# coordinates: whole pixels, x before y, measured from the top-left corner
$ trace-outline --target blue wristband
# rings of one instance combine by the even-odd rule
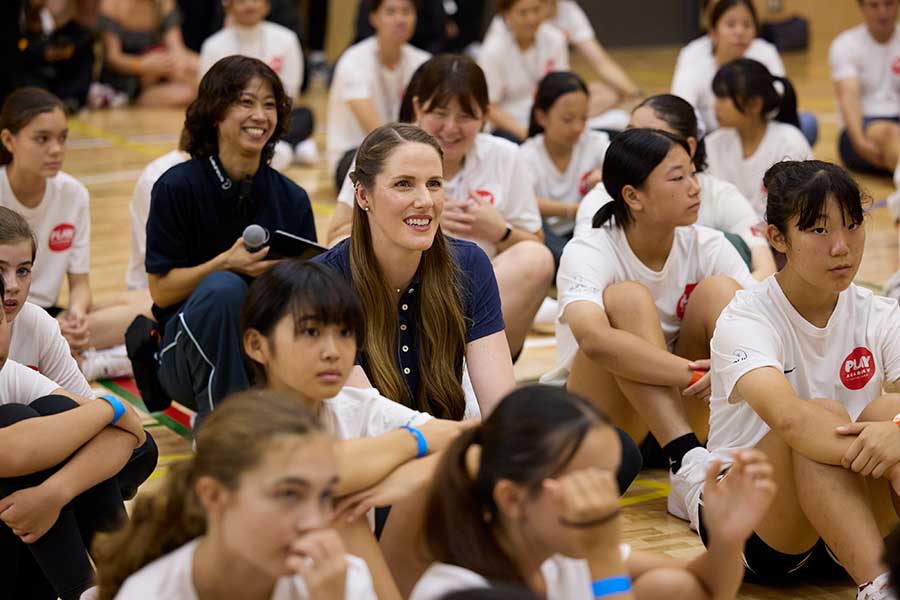
[[[102,395],[98,397],[104,400],[110,404],[114,411],[114,416],[110,423],[111,424],[115,424],[124,414],[126,409],[122,402],[117,398],[111,395]]]
[[[628,576],[616,576],[598,580],[592,582],[592,591],[594,599],[629,592],[632,588],[631,581]]]
[[[426,456],[428,453],[428,445],[425,437],[419,429],[410,425],[405,425],[400,428],[408,431],[416,438],[417,446],[417,453],[416,458],[420,458]]]

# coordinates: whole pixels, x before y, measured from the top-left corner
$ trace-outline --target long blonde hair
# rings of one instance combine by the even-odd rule
[[[415,396],[407,387],[395,359],[395,352],[399,321],[393,292],[375,255],[367,213],[356,203],[354,207],[350,252],[352,282],[366,310],[364,355],[367,359],[371,383],[384,395],[413,408],[444,418],[462,419],[465,409],[465,397],[461,386],[462,362],[465,353],[466,329],[457,267],[445,237],[438,227],[432,246],[423,252],[419,269],[421,279],[418,324],[420,348],[418,363],[421,384]],[[376,177],[393,151],[403,143],[420,143],[432,146],[443,160],[443,153],[437,141],[430,135],[416,126],[404,124],[389,124],[376,129],[366,137],[357,152],[355,170],[350,174],[354,184],[373,191]]]
[[[193,487],[200,476],[210,476],[230,489],[237,489],[241,475],[259,464],[274,437],[283,434],[305,436],[321,431],[316,418],[291,396],[260,389],[229,398],[216,409],[205,422],[197,437],[196,453],[193,458],[174,466],[167,476],[163,488],[156,494],[138,497],[128,524],[118,532],[98,538],[93,555],[98,567],[99,600],[112,600],[128,577],[152,561],[205,534],[207,526],[206,516]]]

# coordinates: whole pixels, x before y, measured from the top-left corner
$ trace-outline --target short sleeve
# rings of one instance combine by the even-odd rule
[[[347,555],[347,571],[345,589],[345,598],[351,598],[355,600],[378,600],[370,572],[366,564],[361,558],[351,555]]]
[[[35,400],[51,393],[60,388],[58,384],[38,372],[8,358],[2,366],[2,375],[0,375],[0,392],[3,403],[29,404]]]
[[[829,62],[831,73],[831,80],[836,81],[859,77],[859,72],[854,60],[856,54],[847,33],[838,36],[832,43],[829,50]]]
[[[880,345],[884,372],[884,381],[892,383],[900,380],[900,307],[895,300],[875,297],[874,302],[883,301],[891,304],[890,308],[878,327],[877,332],[880,338]]]
[[[710,344],[712,397],[718,399],[729,399],[737,383],[743,375],[753,370],[764,367],[783,369],[782,344],[771,325],[745,306],[734,308],[738,300],[733,301],[722,313],[716,323],[715,331]]]
[[[534,234],[542,229],[542,221],[535,192],[535,177],[529,167],[525,152],[521,148],[517,148],[509,176],[507,202],[512,209],[509,214],[503,215],[515,227]]]
[[[75,227],[75,233],[71,248],[68,254],[67,265],[67,273],[76,274],[85,274],[90,272],[90,215],[89,200],[87,192],[84,188],[80,188],[78,193],[81,197],[78,206]]]
[[[406,406],[380,395],[377,391],[373,389],[373,397],[369,402],[368,420],[364,425],[364,431],[362,437],[373,437],[394,431],[406,425],[419,426],[433,419],[431,415],[416,411]]]
[[[574,1],[565,2],[559,3],[559,11],[565,11],[565,17],[564,22],[569,43],[578,44],[592,40],[596,37],[594,30],[587,16],[581,7]]]
[[[611,267],[617,258],[613,256],[605,256],[587,240],[595,241],[606,233],[602,230],[596,230],[585,237],[576,238],[569,242],[564,249],[557,276],[557,295],[560,315],[564,314],[565,307],[576,301],[587,301],[595,304],[605,311],[603,300],[603,291],[615,282],[615,274]]]
[[[355,168],[355,157],[349,168],[342,184],[337,198],[337,202],[352,207],[354,204],[354,187],[349,175]]]
[[[302,53],[299,41],[296,36],[292,31],[288,30],[283,32],[285,36],[285,44],[284,63],[281,70],[280,76],[286,92],[293,100],[300,94],[300,88],[303,77],[303,72],[304,66],[302,58]]]
[[[491,47],[482,49],[478,62],[484,73],[486,81],[490,82],[488,89],[490,102],[496,104],[501,102],[506,94],[506,80],[504,76],[504,61],[497,56],[496,48]]]
[[[369,99],[374,97],[374,78],[376,74],[374,66],[349,64],[362,54],[355,52],[339,62],[332,92],[343,102],[355,100]]]
[[[71,353],[70,347],[60,331],[58,321],[41,309],[37,316],[43,323],[36,324],[36,328],[44,333],[39,350],[39,361],[38,368],[42,374],[68,392],[92,399],[95,395]],[[33,334],[38,332],[29,332]]]
[[[184,213],[192,202],[190,195],[181,186],[173,185],[170,178],[163,177],[154,184],[151,193],[151,201],[146,230],[146,254],[145,265],[148,273],[164,275],[173,269],[191,266],[189,261],[187,241],[190,234],[190,224],[184,222]]]
[[[472,342],[505,329],[498,286],[491,262],[482,249],[472,243],[457,241],[451,249],[455,252],[459,270],[467,330],[466,343]]]

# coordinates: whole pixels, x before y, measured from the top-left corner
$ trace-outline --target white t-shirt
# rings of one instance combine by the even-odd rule
[[[763,187],[763,177],[766,171],[776,163],[785,160],[808,160],[813,158],[810,145],[800,130],[792,125],[771,120],[756,151],[750,157],[744,158],[741,140],[737,130],[730,128],[722,128],[706,136],[705,141],[707,150],[709,174],[734,184],[747,199],[760,219],[765,215],[766,193]]]
[[[41,397],[48,395],[61,387],[40,373],[21,364],[11,359],[7,358],[0,368],[0,405],[7,404],[28,404]]]
[[[872,37],[865,24],[861,24],[838,35],[831,44],[829,52],[829,59],[832,81],[838,81],[851,78],[859,79],[860,97],[863,117],[881,116],[888,117],[900,115],[900,25],[895,26],[895,32],[887,43],[881,45]]]
[[[222,29],[205,40],[201,47],[200,64],[200,78],[220,59],[233,55],[242,55],[258,59],[266,63],[280,78],[287,95],[295,99],[300,93],[304,65],[301,47],[297,35],[287,27],[268,21],[263,21],[254,26],[248,27],[236,24]]]
[[[72,355],[69,345],[60,332],[59,323],[42,308],[26,301],[18,314],[10,325],[10,339],[9,358],[38,372],[54,382],[60,387],[74,394],[87,398],[93,398],[94,394]]]
[[[882,394],[882,384],[900,379],[900,308],[895,300],[874,295],[871,291],[854,285],[843,291],[825,328],[818,328],[807,321],[792,306],[773,275],[753,289],[738,292],[719,317],[711,343],[711,385],[709,451],[727,463],[732,461],[730,449],[754,447],[771,429],[734,390],[741,377],[752,370],[763,367],[773,367],[783,372],[797,394],[802,399],[825,398],[840,402],[855,421],[867,405]]]
[[[33,269],[29,300],[43,307],[54,306],[57,302],[62,284],[67,274],[85,274],[90,272],[90,216],[88,190],[73,177],[61,171],[55,176],[47,179],[44,197],[36,208],[25,207],[15,197],[10,186],[5,165],[0,170],[0,205],[15,211],[25,218],[35,234],[37,242],[37,253]]]
[[[445,197],[459,199],[475,196],[490,201],[503,218],[516,228],[533,233],[541,230],[542,224],[529,165],[524,159],[521,148],[510,141],[488,134],[477,134],[474,145],[466,155],[462,169],[451,179],[444,183]],[[344,182],[338,197],[338,201],[352,207],[354,203],[354,191],[348,175]],[[492,243],[473,239],[492,259],[497,253],[496,246]]]
[[[198,538],[148,564],[126,579],[115,598],[119,600],[155,600],[164,598],[168,600],[199,600],[194,584],[192,568],[194,555],[201,538]],[[347,555],[347,577],[344,597],[348,600],[377,600],[369,571],[364,561],[358,557]],[[300,576],[282,577],[277,582],[270,600],[305,600],[310,597],[304,581]]]
[[[148,287],[148,282],[145,264],[146,244],[146,226],[149,213],[152,187],[159,178],[170,168],[187,160],[187,155],[177,150],[173,150],[149,163],[142,172],[135,186],[130,205],[131,237],[131,250],[128,267],[126,273],[126,284],[129,289],[140,289]]]
[[[592,579],[587,561],[568,557],[560,554],[555,554],[541,564],[541,573],[546,583],[547,593],[547,600],[593,600]],[[429,567],[412,590],[410,600],[439,600],[449,593],[468,589],[489,588],[491,583],[481,575],[459,566],[436,562]],[[620,553],[624,562],[630,556],[631,548],[626,544],[620,544]]]
[[[576,45],[596,38],[593,27],[583,9],[573,0],[557,0],[557,9],[555,17],[548,22],[564,33],[568,43]]]
[[[478,59],[489,85],[490,101],[516,119],[522,126],[527,127],[536,90],[539,82],[548,72],[569,70],[569,55],[565,35],[550,24],[542,23],[538,29],[532,46],[524,51],[520,48],[502,17],[496,15],[485,37]]]
[[[720,66],[716,64],[712,42],[707,34],[687,44],[679,53],[673,77],[671,90],[672,94],[679,96],[686,100],[694,107],[701,119],[704,132],[708,134],[719,126],[714,111],[715,96],[712,90],[712,82]],[[776,47],[770,43],[760,38],[755,38],[743,56],[761,62],[773,76],[785,77],[785,68]]]
[[[389,69],[380,63],[378,56],[378,42],[376,37],[370,37],[350,47],[342,54],[335,67],[328,99],[327,144],[329,167],[333,173],[343,153],[358,147],[366,135],[347,103],[353,100],[370,99],[382,121],[386,123],[396,121],[404,92],[413,74],[419,66],[430,58],[430,54],[407,44],[403,47],[399,64],[393,69]]]
[[[590,190],[585,187],[585,180],[594,170],[601,171],[605,154],[610,142],[606,133],[586,129],[581,136],[573,149],[570,160],[565,172],[560,172],[546,150],[543,133],[530,138],[522,144],[521,150],[535,181],[535,192],[537,196],[568,203],[578,203]],[[559,235],[571,233],[575,221],[553,217],[547,220],[552,230]]]
[[[700,208],[698,213],[697,224],[738,235],[750,248],[767,245],[759,219],[749,202],[733,184],[717,178],[705,172],[696,174],[700,187]],[[596,186],[586,195],[579,206],[574,232],[575,236],[589,234],[592,230],[593,217],[599,208],[612,200],[602,183]]]
[[[430,421],[433,417],[426,413],[419,412],[383,396],[374,388],[364,388],[344,387],[338,395],[324,401],[320,417],[324,428],[333,434],[336,439],[341,440],[357,439],[382,435],[396,430],[404,425],[419,426]]]
[[[690,295],[698,283],[712,275],[724,275],[732,278],[744,288],[753,286],[756,282],[738,253],[719,231],[696,225],[676,228],[672,247],[662,271],[654,271],[641,262],[633,252],[622,228],[607,224],[587,235],[576,237],[566,245],[557,276],[558,320],[556,327],[557,353],[556,369],[541,379],[548,383],[564,383],[578,349],[578,344],[563,314],[568,305],[578,301],[588,301],[604,309],[603,292],[608,286],[626,281],[635,281],[647,287],[654,299],[665,339],[670,350],[674,347]]]

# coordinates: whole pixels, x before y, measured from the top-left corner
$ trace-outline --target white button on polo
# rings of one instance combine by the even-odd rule
[[[408,306],[407,304],[403,304],[401,307],[404,311],[408,310]]]
[[[406,368],[404,368],[404,374],[409,375],[411,371],[408,367]]]
[[[407,330],[407,326],[405,324],[401,324],[400,327],[401,331],[405,331]]]
[[[407,345],[403,345],[405,346],[402,346],[402,351],[404,352],[408,352],[409,349]]]

